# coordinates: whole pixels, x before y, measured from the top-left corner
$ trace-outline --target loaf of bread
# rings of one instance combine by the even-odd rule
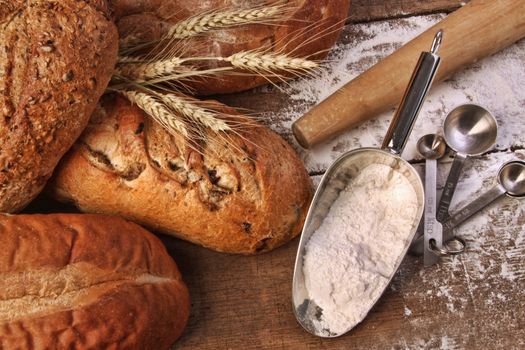
[[[108,5],[105,0],[12,0],[0,1],[0,212],[14,212],[20,210],[40,192],[61,157],[76,140],[86,125],[113,72],[118,50],[118,34],[115,26],[109,18]]]
[[[183,139],[172,136],[124,99],[105,96],[78,143],[63,159],[50,183],[49,190],[59,200],[72,202],[83,211],[119,215],[159,231],[223,252],[251,254],[270,250],[294,238],[301,230],[312,195],[311,181],[301,161],[290,146],[276,134],[263,126],[247,128],[237,134],[228,135],[228,144],[211,141],[197,151]]]
[[[255,1],[249,0],[113,0],[118,28],[122,39],[133,37],[148,41],[158,40],[164,36],[174,24],[200,14],[209,14],[214,12],[244,9],[261,9],[278,4],[283,5],[282,13],[256,24],[241,25],[222,28],[220,24],[214,24],[218,29],[177,41],[173,43],[183,48],[176,51],[184,57],[226,57],[241,51],[263,50],[267,52],[286,53],[293,57],[307,57],[311,59],[323,59],[333,45],[344,27],[344,21],[348,14],[350,0],[290,0],[286,1],[264,0]],[[249,74],[244,70],[243,74],[220,76],[206,76],[202,78],[195,77],[190,81],[184,83],[188,86],[194,88],[197,94],[205,95],[243,91],[268,82],[268,76]],[[212,60],[200,65],[202,69],[213,69],[227,64]],[[226,21],[243,23],[234,17]],[[220,19],[209,20],[219,22]]]
[[[175,264],[158,238],[137,225],[115,217],[73,214],[33,215],[22,215],[12,216],[0,213],[0,333],[0,349],[168,349],[180,335],[186,324],[189,312],[189,300],[188,291]]]

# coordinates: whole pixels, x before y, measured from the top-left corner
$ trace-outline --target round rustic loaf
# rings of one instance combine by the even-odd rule
[[[189,311],[189,297],[187,289],[175,264],[158,238],[137,225],[115,217],[73,214],[35,215],[21,215],[13,216],[0,214],[0,315],[0,349],[167,349],[179,337],[187,322]]]
[[[262,126],[247,128],[229,136],[229,143],[213,142],[213,135],[209,135],[211,141],[196,151],[181,137],[172,136],[156,123],[144,117],[142,111],[124,99],[106,96],[94,114],[88,126],[76,145],[63,159],[50,183],[49,189],[57,199],[72,202],[83,211],[119,215],[159,231],[223,252],[251,254],[270,250],[294,238],[301,230],[312,195],[311,181],[301,161],[290,146],[276,134]],[[231,113],[235,112],[216,103],[215,108]]]
[[[174,42],[184,48],[178,52],[187,57],[200,57],[219,56],[226,57],[241,51],[264,50],[268,52],[287,53],[294,57],[307,57],[313,59],[322,59],[333,45],[344,27],[344,21],[348,13],[350,0],[290,0],[286,1],[264,0],[257,1],[246,0],[113,0],[118,28],[122,39],[132,36],[148,41],[161,39],[175,23],[193,16],[213,11],[246,8],[262,8],[269,5],[284,4],[286,9],[278,20],[269,23],[242,25],[209,31],[204,34]],[[203,78],[194,78],[184,84],[195,89],[196,94],[205,95],[243,91],[268,82],[268,76],[249,74],[245,71],[240,74],[224,76],[207,76]],[[201,64],[201,69],[210,69],[228,65],[217,61],[209,61],[205,64]]]
[[[0,212],[15,212],[21,209],[40,192],[61,157],[74,142],[86,125],[92,112],[110,80],[117,57],[118,45],[118,34],[115,26],[108,16],[108,6],[105,0],[16,0],[0,3]]]

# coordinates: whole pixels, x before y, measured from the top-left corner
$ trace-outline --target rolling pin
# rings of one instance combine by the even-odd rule
[[[421,52],[429,50],[428,44],[440,28],[444,31],[443,43],[440,49],[442,63],[435,80],[442,81],[464,66],[473,63],[510,45],[525,36],[525,0],[473,0],[456,11],[353,80],[348,83],[295,122],[292,127],[293,132],[301,147],[308,148],[337,135],[346,129],[355,127],[365,121],[372,118],[396,105],[401,99]]]

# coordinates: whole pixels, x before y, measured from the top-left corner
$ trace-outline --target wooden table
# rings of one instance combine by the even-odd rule
[[[468,252],[458,257],[444,259],[440,265],[425,269],[420,258],[408,256],[384,296],[365,321],[349,334],[339,338],[325,340],[309,335],[297,324],[292,313],[291,296],[291,281],[298,239],[269,254],[253,257],[229,256],[212,252],[169,238],[164,240],[179,263],[190,287],[193,300],[192,316],[186,332],[176,345],[175,349],[388,349],[392,348],[509,349],[525,349],[525,206],[516,200],[505,199],[492,206],[474,219],[459,228],[458,233],[468,242]],[[314,81],[294,83],[283,92],[275,88],[261,88],[239,95],[223,97],[223,101],[231,105],[263,111],[270,126],[293,143],[289,128],[292,121],[338,86],[358,74],[435,21],[460,5],[460,1],[451,0],[415,1],[400,1],[361,0],[353,2],[348,23],[333,59],[345,61],[345,68],[336,63],[329,66],[344,70],[343,75],[333,71],[322,76],[321,80],[329,81],[339,76],[342,81],[324,85]],[[490,95],[490,85],[505,75],[507,65],[515,65],[521,54],[521,75],[525,76],[525,43],[523,41],[501,54],[479,63],[436,87],[423,111],[404,156],[419,166],[421,162],[414,155],[414,140],[426,133],[438,131],[446,114],[456,103],[473,101],[484,105],[493,111],[500,124],[500,133],[496,149],[468,164],[453,205],[453,209],[461,206],[491,186],[500,164],[509,159],[525,159],[525,92],[524,79],[521,91],[513,87],[512,97],[500,95],[510,92],[496,89]],[[361,146],[378,146],[387,127],[389,113],[320,147],[313,153],[299,150],[314,180],[318,180],[332,160],[345,151]],[[444,182],[450,163],[450,157],[440,165],[440,184]],[[396,34],[381,39],[382,28],[386,26]],[[327,92],[300,93],[304,89],[326,88]],[[427,17],[413,17],[421,14],[435,14]]]
[[[292,312],[291,287],[293,267],[298,239],[270,253],[254,257],[234,256],[217,253],[171,238],[162,237],[170,252],[178,263],[189,286],[192,298],[192,310],[188,327],[173,349],[408,349],[425,348],[464,349],[525,349],[525,206],[516,200],[504,199],[458,229],[458,234],[467,241],[468,251],[460,256],[445,259],[438,265],[424,269],[421,258],[408,256],[385,294],[363,323],[347,335],[334,339],[319,339],[305,332],[296,322]],[[370,66],[450,11],[460,6],[459,0],[414,1],[410,0],[353,0],[349,20],[327,73],[315,80],[292,83],[282,91],[271,87],[220,98],[226,103],[263,112],[271,127],[293,143],[289,128],[291,122],[326,95]],[[415,129],[404,156],[420,168],[422,163],[414,154],[414,140],[425,133],[438,131],[446,114],[456,103],[473,101],[484,105],[493,111],[501,126],[496,149],[470,162],[466,167],[452,209],[459,207],[490,187],[501,163],[510,159],[525,159],[525,79],[521,81],[521,90],[514,82],[525,76],[525,42],[521,41],[501,54],[478,63],[445,82],[435,87]],[[315,181],[319,179],[333,159],[345,151],[361,146],[378,146],[392,114],[388,113],[310,152],[298,149]],[[449,157],[440,164],[439,183],[443,184],[450,162]],[[304,93],[304,89],[312,89],[311,97]],[[510,68],[513,76],[506,80]],[[383,35],[386,27],[391,35]]]

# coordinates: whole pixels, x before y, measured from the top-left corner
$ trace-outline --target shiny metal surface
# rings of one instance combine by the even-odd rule
[[[499,170],[497,178],[498,183],[492,188],[459,210],[448,219],[443,225],[443,242],[450,243],[459,238],[454,235],[453,229],[458,226],[477,213],[492,203],[505,195],[512,198],[525,199],[525,162],[521,161],[511,161],[504,164]],[[410,249],[411,254],[420,255],[424,254],[424,238],[423,235],[414,241]]]
[[[423,229],[424,243],[425,247],[424,252],[424,266],[430,266],[439,262],[439,254],[435,254],[435,250],[430,249],[430,242],[434,242],[438,249],[442,249],[443,236],[441,223],[437,221],[436,216],[437,196],[436,192],[437,178],[437,159],[441,158],[445,153],[446,149],[446,144],[444,138],[436,134],[430,134],[422,136],[418,141],[417,146],[418,152],[426,159],[425,166],[425,201]]]
[[[435,240],[430,240],[429,244],[430,248],[429,248],[436,256],[443,257],[452,255],[456,255],[460,254],[464,252],[466,248],[466,244],[464,240],[459,237],[454,238],[445,242],[442,247],[438,247]]]
[[[423,52],[420,57],[399,107],[396,111],[383,142],[382,149],[388,149],[392,154],[401,155],[403,151],[415,121],[420,111],[440,64],[440,57],[435,53],[427,52]],[[432,46],[437,50],[441,41],[443,32],[439,31],[434,41],[436,47]]]
[[[413,187],[419,203],[419,209],[412,224],[411,233],[406,242],[405,248],[395,264],[394,271],[385,285],[385,289],[399,267],[417,230],[423,212],[424,202],[424,192],[422,183],[419,175],[409,163],[401,158],[383,150],[371,148],[363,148],[345,153],[329,168],[323,177],[314,197],[308,213],[302,233],[296,257],[293,279],[292,294],[293,310],[297,320],[304,329],[314,335],[327,338],[339,336],[347,332],[339,334],[332,332],[328,329],[319,329],[315,327],[313,320],[322,316],[322,309],[310,299],[306,288],[303,271],[303,264],[305,252],[305,247],[310,238],[320,226],[328,213],[331,206],[338,197],[340,192],[366,167],[373,164],[383,164],[391,167],[406,177]],[[379,298],[371,303],[371,309]]]
[[[383,293],[400,265],[414,237],[422,215],[424,206],[424,193],[422,181],[413,167],[399,156],[402,152],[420,109],[425,96],[436,73],[439,62],[439,57],[433,53],[423,52],[420,58],[411,79],[404,97],[386,134],[382,149],[365,148],[348,152],[341,156],[325,173],[315,194],[304,225],[297,253],[294,271],[292,291],[293,310],[297,320],[302,327],[312,334],[322,337],[337,337],[349,331],[355,325],[349,325],[348,329],[341,333],[335,333],[326,328],[320,329],[315,326],[314,321],[321,319],[323,310],[310,299],[306,288],[303,271],[303,263],[305,252],[305,246],[312,235],[320,226],[340,192],[366,167],[373,164],[385,164],[405,176],[412,185],[418,201],[419,207],[411,227],[410,234],[405,243],[404,249],[399,256],[392,272],[383,288]],[[435,42],[440,42],[443,32],[436,34]],[[380,296],[369,305],[372,309]]]
[[[428,160],[431,159],[437,159],[441,158],[445,154],[446,148],[446,143],[443,137],[436,134],[427,134],[422,137],[418,140],[417,147],[419,154]]]
[[[498,127],[495,119],[489,111],[479,105],[471,104],[468,104],[457,107],[448,114],[444,123],[444,136],[447,143],[456,153],[453,163],[446,181],[442,195],[439,202],[438,209],[437,218],[439,222],[444,223],[447,219],[449,215],[449,208],[464,164],[468,157],[479,155],[487,151],[492,147],[496,140]]]
[[[437,54],[442,43],[443,37],[443,30],[441,29],[439,29],[436,34],[433,41],[430,52],[434,54]]]
[[[444,136],[447,143],[454,151],[470,156],[475,156],[480,155],[487,151],[494,145],[497,135],[497,122],[490,112],[481,106],[473,104],[465,104],[456,108],[449,113],[444,123]]]
[[[521,161],[512,161],[504,164],[499,170],[497,178],[498,184],[461,209],[456,213],[450,217],[448,221],[444,225],[445,232],[447,238],[453,235],[452,229],[457,226],[490,204],[504,195],[515,198],[525,198],[525,162]]]
[[[525,196],[525,163],[520,161],[515,161],[507,163],[503,166],[499,172],[498,176],[498,180],[501,185],[505,188],[506,192],[509,196],[516,197],[521,197]]]

